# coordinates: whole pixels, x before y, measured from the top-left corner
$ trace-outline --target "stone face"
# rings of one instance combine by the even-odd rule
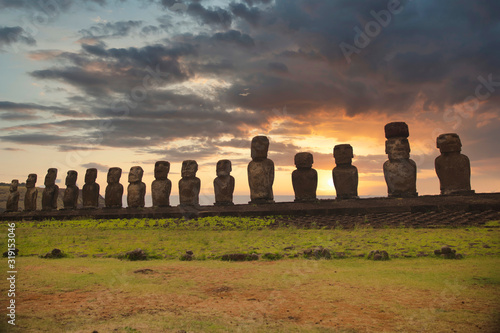
[[[302,152],[295,155],[294,160],[297,169],[292,172],[292,183],[295,195],[295,202],[313,201],[317,200],[316,193],[318,177],[316,170],[312,169],[313,162],[313,154],[306,152]]]
[[[358,198],[358,193],[357,189],[358,185],[358,171],[356,167],[352,165],[353,151],[352,146],[348,144],[341,144],[334,147],[333,155],[334,155],[336,166],[332,171],[333,180],[337,195],[337,199],[349,199]]]
[[[97,169],[93,168],[86,169],[85,182],[82,191],[83,208],[99,208],[99,198],[100,186],[96,183],[97,173]]]
[[[198,164],[193,160],[185,160],[182,164],[181,178],[178,183],[179,189],[179,194],[180,206],[199,206],[199,196],[201,185],[200,179],[196,177],[196,173],[198,170]]]
[[[410,146],[407,138],[409,134],[408,127],[404,122],[396,122],[385,125],[386,145],[386,154],[388,154],[389,160],[385,162],[383,166],[384,176],[387,184],[389,197],[413,197],[418,195],[416,188],[416,180],[417,170],[416,163],[410,159]]]
[[[155,180],[153,181],[151,186],[152,194],[153,207],[169,207],[170,205],[169,199],[171,192],[172,185],[170,180],[168,179],[168,175],[170,168],[170,163],[166,161],[159,161],[155,163],[155,168],[154,172],[155,176]]]
[[[75,170],[71,170],[67,172],[66,182],[65,180],[66,187],[63,198],[64,209],[76,209],[77,207],[79,193],[79,189],[76,185],[77,178],[78,174]]]
[[[19,182],[17,179],[13,179],[11,183],[9,191],[10,192],[7,201],[6,208],[5,212],[17,212],[19,209],[18,204],[20,195],[18,191],[18,186]]]
[[[42,193],[42,210],[46,211],[54,209],[57,209],[57,200],[59,192],[59,187],[55,183],[57,176],[57,168],[50,168],[47,172],[44,183],[45,187]]]
[[[130,170],[128,177],[129,185],[127,191],[127,204],[129,208],[143,208],[145,205],[145,201],[146,185],[142,181],[144,171],[143,171],[142,167],[138,166],[133,166]]]
[[[267,137],[263,136],[257,136],[252,139],[251,148],[251,154],[252,160],[249,164],[247,169],[251,200],[250,203],[254,204],[267,203],[273,203],[274,201],[273,189],[272,188],[274,180],[274,165],[273,161],[267,158],[267,156],[269,145],[269,141]]]
[[[107,179],[108,184],[105,191],[105,204],[106,208],[121,208],[122,206],[123,186],[119,183],[122,171],[122,169],[117,167],[113,167],[108,170]]]
[[[440,190],[442,195],[465,194],[471,194],[475,192],[471,190],[470,179],[471,172],[469,159],[467,156],[460,153],[462,145],[458,135],[454,133],[441,134],[437,139],[437,147],[442,154],[435,159],[435,169],[440,182]]]
[[[37,208],[37,197],[38,191],[36,187],[35,187],[37,179],[37,175],[35,174],[29,174],[27,179],[26,182],[26,190],[24,202],[25,211],[35,211]]]
[[[234,205],[233,200],[233,195],[235,184],[235,180],[230,174],[232,168],[231,161],[227,160],[221,160],[217,162],[216,171],[217,177],[214,179],[215,205]]]

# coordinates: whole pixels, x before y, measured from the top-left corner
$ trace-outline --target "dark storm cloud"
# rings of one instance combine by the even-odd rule
[[[198,19],[205,24],[217,26],[228,27],[232,24],[232,18],[231,14],[227,11],[219,7],[211,8],[204,8],[201,4],[197,3],[191,3],[188,5],[187,12],[188,14]]]
[[[284,63],[278,62],[270,62],[267,67],[272,71],[279,73],[286,73],[288,72],[288,68]]]
[[[85,112],[73,110],[69,108],[56,106],[46,106],[33,103],[17,103],[6,101],[0,101],[0,112],[6,112],[10,114],[16,114],[21,117],[23,116],[34,116],[35,112],[45,112],[54,115],[73,117],[81,117],[85,115]]]
[[[258,8],[252,7],[254,8],[249,8],[243,4],[241,3],[231,3],[230,6],[231,12],[237,17],[241,18],[245,20],[252,25],[255,26],[258,24],[261,17],[261,12]]]
[[[243,34],[239,31],[233,30],[229,30],[229,31],[221,33],[217,33],[212,36],[212,39],[216,41],[222,42],[233,43],[246,48],[250,48],[254,46],[255,46],[254,40],[247,34]]]
[[[127,36],[135,29],[140,27],[144,23],[141,21],[134,21],[131,20],[127,21],[123,21],[100,23],[94,25],[87,29],[83,29],[78,32],[85,38],[92,38],[101,39],[113,37],[123,37]]]
[[[26,32],[23,28],[19,26],[11,27],[4,27],[0,26],[0,51],[6,46],[17,43],[21,43],[27,45],[32,46],[36,45],[36,40]]]

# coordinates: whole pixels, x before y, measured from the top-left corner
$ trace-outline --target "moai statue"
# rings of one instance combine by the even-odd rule
[[[471,194],[475,192],[471,190],[470,179],[471,171],[469,158],[465,155],[461,154],[461,141],[458,135],[454,133],[440,134],[437,139],[437,147],[442,154],[435,159],[435,169],[440,182],[440,190],[442,195]]]
[[[358,193],[357,189],[358,185],[358,171],[356,167],[352,165],[353,149],[350,144],[342,144],[334,146],[333,155],[335,160],[336,166],[332,171],[334,185],[336,190],[337,199],[353,199],[358,198]]]
[[[171,192],[172,184],[168,178],[168,174],[170,169],[170,163],[166,161],[159,161],[155,163],[155,167],[154,171],[155,179],[152,183],[151,190],[152,188],[152,197],[153,207],[170,207],[170,202],[169,200]]]
[[[35,174],[29,174],[27,179],[26,182],[26,190],[24,202],[25,211],[35,211],[37,208],[37,198],[38,190],[35,186],[35,185],[37,181],[37,175]]]
[[[297,170],[292,171],[292,183],[295,194],[295,202],[316,201],[316,194],[318,178],[317,171],[311,167],[314,163],[312,154],[307,152],[302,152],[296,154],[294,158],[294,162],[297,168]]]
[[[42,193],[42,210],[47,211],[54,210],[52,209],[57,209],[57,201],[59,193],[59,187],[55,183],[57,176],[57,168],[49,168],[46,175],[44,183],[45,187]]]
[[[107,179],[108,184],[105,191],[105,204],[106,208],[122,208],[123,185],[119,183],[121,177],[122,169],[118,167],[113,167],[108,170]]]
[[[269,143],[269,139],[265,136],[257,136],[252,139],[251,146],[251,154],[252,160],[248,165],[248,179],[250,190],[251,201],[249,203],[253,204],[274,203],[273,189],[272,188],[274,180],[274,165],[273,161],[267,158]]]
[[[19,208],[18,209],[18,204],[20,195],[18,191],[18,186],[19,182],[17,179],[13,179],[11,183],[9,191],[10,193],[7,200],[6,208],[5,212],[18,212]]]
[[[178,183],[179,189],[179,194],[180,206],[199,206],[199,196],[201,185],[200,179],[196,177],[196,173],[198,170],[198,165],[196,161],[192,160],[185,160],[182,164],[181,178]]]
[[[82,199],[84,208],[99,208],[99,198],[100,186],[96,183],[97,173],[97,168],[90,168],[86,170],[85,179],[85,183],[82,190]]]
[[[146,185],[142,181],[144,170],[139,166],[135,166],[130,169],[128,177],[129,185],[127,191],[128,192],[127,197],[127,204],[129,208],[143,208],[145,205],[145,201]]]
[[[67,176],[65,181],[66,187],[63,197],[63,201],[64,209],[77,209],[78,199],[79,193],[79,189],[76,184],[78,174],[76,170],[71,170],[67,172]]]
[[[215,201],[214,205],[220,206],[224,206],[234,205],[233,200],[233,195],[235,184],[235,179],[230,174],[232,168],[231,161],[227,160],[221,160],[217,162],[216,168],[216,172],[217,176],[214,180]]]
[[[385,125],[386,147],[386,154],[388,154],[389,160],[385,162],[383,166],[384,176],[387,184],[389,197],[413,197],[418,195],[416,188],[416,182],[417,170],[416,163],[410,159],[410,147],[408,139],[409,133],[407,124],[403,122],[393,122]]]

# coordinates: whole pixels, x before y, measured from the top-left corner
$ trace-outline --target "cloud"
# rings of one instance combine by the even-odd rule
[[[231,14],[227,11],[219,7],[211,8],[207,9],[200,4],[195,2],[188,5],[187,12],[190,15],[198,19],[204,24],[226,27],[230,27],[232,22],[232,18]]]
[[[254,46],[255,46],[254,40],[247,34],[243,34],[239,31],[233,30],[229,30],[229,31],[222,33],[217,33],[212,36],[212,39],[216,41],[229,43],[233,43],[246,48],[250,48]]]
[[[99,23],[90,27],[91,28],[79,30],[79,33],[85,38],[94,38],[99,39],[112,38],[123,37],[127,36],[135,29],[140,27],[144,23],[141,21],[134,21],[130,20],[128,21],[123,21],[111,22]]]
[[[249,8],[243,4],[241,3],[231,3],[230,6],[231,11],[235,16],[243,19],[252,25],[255,26],[258,24],[261,18],[261,12],[258,8],[252,7],[254,8]]]
[[[14,44],[19,43],[27,45],[32,46],[36,45],[36,40],[23,29],[22,27],[18,26],[10,27],[0,26],[0,51],[4,50],[4,47]]]
[[[85,163],[87,164],[82,164],[81,167],[89,169],[90,168],[94,168],[98,170],[98,171],[105,172],[107,173],[110,167],[109,166],[97,163]]]

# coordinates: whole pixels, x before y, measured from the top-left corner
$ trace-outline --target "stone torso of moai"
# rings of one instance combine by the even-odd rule
[[[84,208],[99,208],[99,198],[100,186],[96,183],[97,175],[97,168],[90,168],[86,170],[85,179],[85,184],[82,190],[82,199]]]
[[[57,168],[50,168],[47,172],[44,183],[45,187],[42,193],[42,210],[47,211],[57,209],[57,201],[59,193],[59,187],[55,183],[57,176]]]
[[[354,199],[358,198],[358,171],[356,167],[352,165],[353,149],[350,144],[341,144],[335,146],[333,152],[336,166],[332,171],[333,180],[336,191],[337,199]]]
[[[6,208],[5,212],[18,212],[19,209],[18,204],[20,195],[18,191],[18,186],[19,182],[17,179],[13,179],[11,183],[9,191],[10,192],[7,201]]]
[[[251,154],[252,160],[248,165],[248,179],[250,190],[251,201],[249,203],[253,204],[274,203],[273,187],[274,177],[274,165],[273,161],[267,158],[269,143],[269,139],[265,136],[257,136],[252,139],[251,146]]]
[[[38,191],[36,187],[35,186],[37,179],[37,175],[35,174],[29,174],[27,179],[26,182],[26,190],[24,202],[24,210],[27,211],[35,211],[37,208],[37,197]]]
[[[196,173],[198,170],[198,165],[196,161],[192,160],[185,160],[182,164],[181,178],[178,183],[179,189],[179,194],[180,206],[199,206],[199,196],[201,185],[200,179],[196,177]]]
[[[76,184],[78,174],[76,170],[71,170],[67,172],[67,176],[65,181],[66,187],[63,197],[63,201],[64,209],[77,209],[78,200],[79,194],[79,189]]]
[[[107,179],[108,184],[105,191],[105,204],[106,208],[122,208],[123,185],[119,183],[121,177],[122,169],[117,167],[113,167],[108,170]]]
[[[231,161],[227,160],[221,160],[217,162],[216,168],[216,172],[217,176],[214,180],[215,203],[214,204],[219,206],[228,205],[234,205],[233,200],[233,195],[235,184],[235,179],[229,174],[232,170],[232,166]]]
[[[138,166],[133,166],[130,170],[128,178],[129,184],[127,191],[127,204],[129,208],[143,208],[145,205],[145,201],[146,185],[142,181],[144,171],[143,171],[142,167]]]
[[[170,200],[169,202],[171,192],[172,184],[168,177],[169,172],[170,168],[170,163],[166,161],[159,161],[155,163],[155,169],[154,171],[155,179],[152,183],[151,189],[152,191],[152,197],[153,207],[170,207]]]
[[[294,161],[297,169],[292,172],[292,182],[293,188],[295,195],[295,202],[301,202],[314,201],[317,199],[316,194],[318,178],[318,175],[316,170],[312,168],[314,162],[312,154],[307,152],[303,152],[295,154]]]
[[[437,147],[442,154],[435,159],[435,169],[440,182],[440,190],[442,195],[451,195],[472,194],[475,192],[471,190],[470,179],[471,174],[469,158],[465,155],[461,154],[461,141],[458,135],[454,133],[441,134],[437,139]]]
[[[384,176],[387,184],[389,197],[413,197],[418,195],[416,188],[417,167],[415,162],[410,159],[410,145],[408,140],[409,132],[407,124],[403,122],[395,122],[385,125],[386,147],[386,153],[390,159],[384,163],[383,168]]]

